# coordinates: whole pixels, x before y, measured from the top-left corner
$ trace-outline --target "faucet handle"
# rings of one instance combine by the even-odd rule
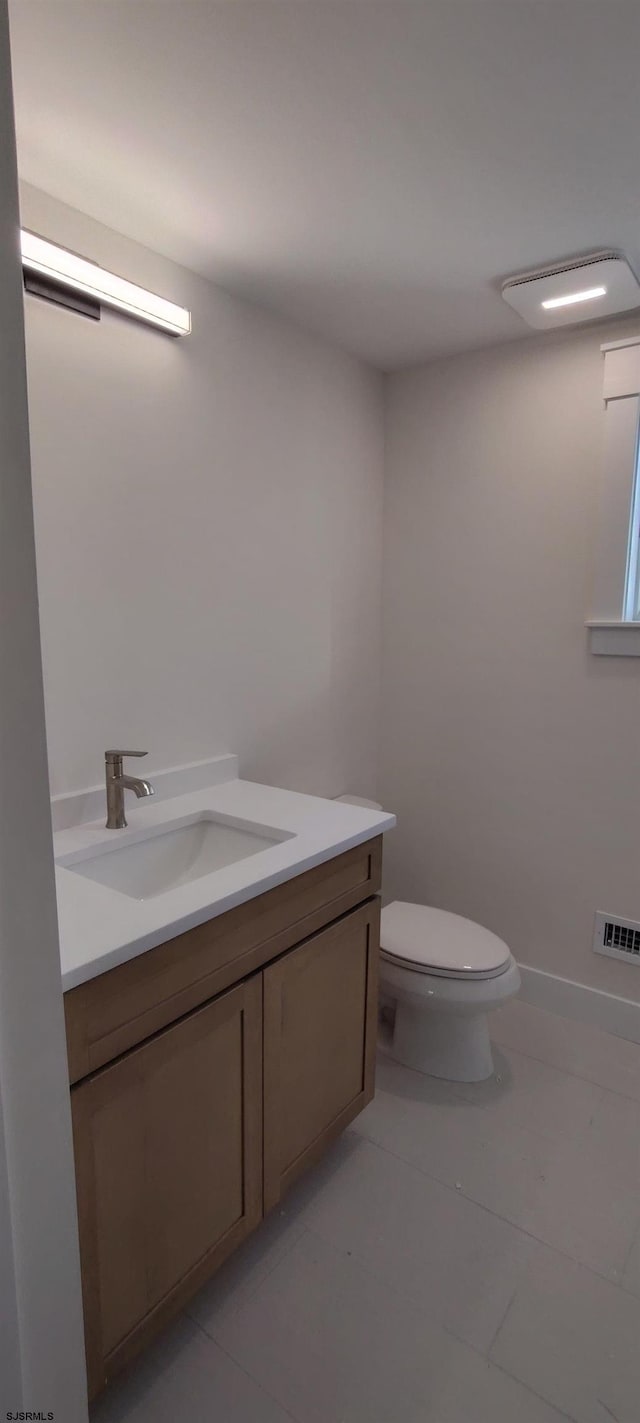
[[[114,758],[123,758],[134,757],[138,758],[146,756],[148,753],[147,751],[125,750],[113,750],[105,750],[105,758],[109,759]]]

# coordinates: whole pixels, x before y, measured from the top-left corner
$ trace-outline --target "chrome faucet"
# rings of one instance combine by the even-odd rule
[[[127,824],[124,811],[124,790],[128,789],[133,791],[138,799],[154,795],[154,787],[147,780],[123,774],[123,757],[142,757],[149,753],[142,751],[106,750],[105,755],[107,813],[106,828],[115,829],[125,828]]]

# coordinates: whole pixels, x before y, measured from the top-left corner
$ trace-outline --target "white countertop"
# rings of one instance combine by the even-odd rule
[[[122,847],[167,824],[206,812],[220,813],[286,833],[291,837],[235,863],[147,899],[136,899],[75,873],[56,862],[56,878],[63,990],[68,990],[189,929],[196,926],[395,826],[393,815],[234,778],[168,799],[136,801],[126,794],[127,830],[106,831],[103,818],[54,833],[54,858],[100,852],[103,847]]]

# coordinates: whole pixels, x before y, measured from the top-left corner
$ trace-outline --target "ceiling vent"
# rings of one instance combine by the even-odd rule
[[[640,306],[640,284],[623,254],[615,251],[602,251],[552,267],[542,268],[505,281],[502,287],[502,294],[506,302],[532,327],[544,329],[600,318],[627,311]]]
[[[595,922],[593,948],[595,952],[629,962],[640,964],[640,922],[618,918],[598,912],[595,916]]]

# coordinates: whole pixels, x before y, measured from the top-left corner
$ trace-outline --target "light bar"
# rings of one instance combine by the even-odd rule
[[[182,335],[191,333],[191,314],[188,310],[104,269],[90,261],[23,229],[21,233],[22,260],[24,268],[86,295],[103,304],[119,310],[136,319],[153,325],[174,335]]]
[[[600,286],[559,297],[555,297],[542,301],[541,305],[544,309],[549,310],[599,298],[606,295],[607,287]]]

